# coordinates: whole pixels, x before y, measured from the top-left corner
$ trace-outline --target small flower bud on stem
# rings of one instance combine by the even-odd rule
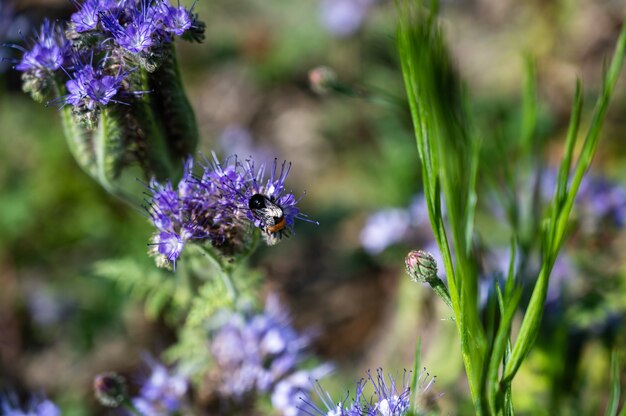
[[[437,274],[438,271],[436,262],[433,256],[430,253],[420,250],[409,252],[405,260],[406,269],[412,281],[422,283],[428,283],[438,296],[452,309],[452,304],[449,292],[446,286]]]

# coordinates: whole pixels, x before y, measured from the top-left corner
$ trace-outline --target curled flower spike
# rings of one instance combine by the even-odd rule
[[[32,47],[28,49],[18,45],[5,45],[23,52],[21,59],[12,61],[16,64],[14,68],[18,71],[22,72],[23,90],[31,95],[35,101],[42,102],[49,93],[54,79],[55,73],[62,68],[68,59],[71,48],[69,43],[64,34],[62,26],[45,19],[42,24],[33,41]]]
[[[190,158],[186,163],[183,177],[175,189],[169,181],[164,186],[153,180],[148,187],[151,198],[147,209],[157,231],[153,237],[152,246],[159,265],[174,265],[187,243],[208,244],[229,256],[243,252],[250,241],[250,224],[260,228],[268,244],[275,244],[280,238],[291,234],[296,219],[312,222],[296,206],[299,201],[293,194],[284,192],[284,185],[289,169],[286,161],[278,174],[276,160],[270,175],[266,178],[264,164],[256,171],[253,161],[247,160],[245,166],[239,162],[236,155],[221,162],[214,153],[212,160],[205,160],[202,176],[193,175],[193,162]]]

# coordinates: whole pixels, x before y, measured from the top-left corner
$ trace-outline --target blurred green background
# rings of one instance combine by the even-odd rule
[[[395,50],[395,10],[392,1],[380,1],[369,6],[355,31],[340,37],[324,24],[321,1],[199,0],[195,9],[208,26],[204,44],[180,44],[178,49],[183,77],[201,129],[201,152],[286,159],[294,164],[287,184],[296,194],[307,191],[301,203],[304,210],[321,225],[297,224],[297,235],[276,246],[262,249],[251,261],[266,273],[265,291],[276,290],[291,308],[297,327],[321,329],[316,348],[321,358],[335,361],[339,370],[324,383],[338,392],[367,369],[381,366],[394,374],[412,367],[415,344],[420,337],[423,345],[422,363],[436,379],[431,406],[444,414],[471,414],[455,327],[441,304],[428,289],[408,281],[403,263],[407,250],[419,248],[417,240],[403,240],[374,255],[362,249],[359,236],[368,216],[379,209],[408,206],[420,189],[420,168]],[[91,380],[98,371],[114,370],[132,374],[141,366],[141,352],[157,354],[173,342],[176,325],[145,314],[144,308],[125,291],[94,273],[94,261],[130,256],[150,270],[156,267],[146,253],[151,230],[145,213],[135,211],[111,197],[79,169],[66,147],[56,108],[36,104],[20,91],[19,76],[7,69],[0,78],[0,388],[47,392],[69,415],[106,414],[91,396]],[[590,103],[597,93],[604,58],[611,53],[626,10],[618,0],[567,0],[515,2],[511,0],[444,0],[441,13],[448,43],[473,103],[472,109],[487,146],[518,134],[525,55],[535,59],[539,100],[538,133],[546,165],[554,167],[560,158],[576,76],[582,77]],[[596,414],[609,393],[608,349],[617,347],[622,363],[626,363],[623,314],[626,303],[623,260],[624,232],[616,228],[610,243],[575,248],[576,262],[586,264],[583,290],[565,303],[564,311],[546,316],[546,332],[514,383],[516,408],[523,414]],[[623,79],[616,88],[593,171],[626,186],[626,97]],[[343,82],[399,98],[374,102],[338,95],[317,96],[308,88],[307,71],[320,64],[332,67]],[[75,8],[66,0],[27,0],[12,3],[26,34],[44,17],[67,18]],[[478,230],[488,242],[507,242],[493,232],[501,227],[489,204],[489,180],[478,191],[482,201]],[[507,161],[494,160],[488,171]],[[604,283],[594,287],[594,275]]]

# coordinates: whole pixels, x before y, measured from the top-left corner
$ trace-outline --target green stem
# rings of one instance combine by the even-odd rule
[[[227,265],[224,265],[221,259],[210,248],[202,246],[201,248],[203,252],[209,259],[218,273],[221,280],[227,292],[232,304],[235,304],[239,294],[233,281],[232,276],[232,268]]]
[[[430,286],[434,291],[444,302],[448,307],[454,311],[451,298],[450,293],[447,287],[440,278],[438,278],[432,281],[429,281]]]

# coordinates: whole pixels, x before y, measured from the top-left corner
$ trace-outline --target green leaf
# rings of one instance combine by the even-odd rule
[[[605,414],[605,416],[615,416],[617,415],[620,397],[620,390],[619,367],[619,363],[616,351],[612,351],[611,356],[611,392],[609,400]]]
[[[582,104],[580,93],[576,96],[573,113],[571,118],[565,157],[560,166],[559,187],[551,207],[551,216],[545,228],[544,236],[542,265],[525,315],[518,335],[514,345],[511,358],[506,367],[504,381],[511,381],[532,347],[538,333],[541,320],[551,271],[565,236],[567,223],[581,182],[590,165],[598,143],[599,134],[611,96],[621,70],[626,50],[626,25],[624,25],[620,33],[617,46],[608,70],[604,75],[602,92],[596,103],[593,118],[585,139],[571,182],[564,195],[558,195],[566,186],[564,172],[568,172],[574,145],[574,138],[578,129],[579,108]]]

